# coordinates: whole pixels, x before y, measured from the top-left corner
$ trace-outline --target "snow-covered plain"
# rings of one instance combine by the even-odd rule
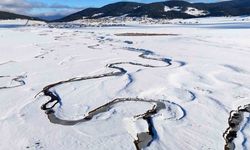
[[[122,149],[127,150],[136,149],[134,142],[138,133],[147,132],[148,125],[145,120],[135,118],[134,116],[142,114],[151,109],[153,105],[149,103],[137,102],[126,102],[118,103],[106,111],[95,115],[91,120],[70,126],[51,123],[46,114],[39,108],[50,99],[42,94],[36,95],[47,85],[77,77],[89,77],[117,71],[116,69],[108,67],[108,64],[123,62],[131,62],[158,67],[151,67],[123,63],[115,65],[128,71],[122,75],[65,83],[49,89],[60,96],[62,104],[54,106],[55,114],[58,118],[66,120],[75,120],[84,118],[88,112],[117,98],[139,98],[164,102],[166,107],[152,117],[155,133],[154,139],[146,149],[155,150],[178,150],[189,149],[206,150],[211,149],[215,150],[223,149],[225,142],[223,135],[228,126],[228,119],[230,111],[250,103],[250,25],[242,22],[224,24],[220,23],[197,25],[137,25],[126,27],[89,28],[75,29],[51,29],[43,27],[0,28],[0,150],[24,149],[65,150],[99,150]],[[250,115],[245,112],[245,118],[235,140],[236,149],[250,149]],[[178,34],[174,36],[115,36],[121,33],[145,33]],[[166,58],[172,61],[170,66],[164,62],[146,58],[154,58],[159,59]],[[143,51],[150,52],[145,58],[139,57]],[[213,19],[208,19],[204,22],[213,22]]]

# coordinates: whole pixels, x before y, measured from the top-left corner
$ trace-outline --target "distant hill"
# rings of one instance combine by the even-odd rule
[[[42,20],[40,19],[35,17],[31,17],[23,15],[21,15],[13,13],[8,12],[0,11],[0,20],[13,19],[22,19],[37,20]]]
[[[107,5],[100,8],[88,8],[81,11],[62,18],[54,21],[63,22],[67,22],[76,20],[84,18],[90,19],[94,19],[106,17],[116,17],[120,16],[137,17],[147,16],[151,18],[165,18],[169,19],[178,18],[185,18],[183,19],[190,18],[202,17],[215,16],[233,16],[250,15],[250,0],[236,0],[228,1],[213,3],[191,3],[184,1],[173,0],[171,1],[157,2],[148,4],[131,2],[119,2]]]
[[[145,4],[140,3],[130,2],[117,2],[119,3],[115,3],[104,6],[100,8],[88,8],[76,13],[70,15],[56,21],[64,21],[66,22],[81,19],[82,17],[91,18],[99,18],[109,16],[120,16],[131,13],[133,11],[137,8],[138,8],[144,5]]]

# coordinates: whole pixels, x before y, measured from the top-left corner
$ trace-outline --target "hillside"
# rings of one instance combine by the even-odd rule
[[[0,20],[13,19],[22,19],[37,20],[41,20],[41,19],[33,17],[25,16],[26,15],[21,15],[13,13],[8,12],[0,11]]]
[[[232,0],[234,1],[229,1],[213,3],[191,3],[184,1],[173,1],[157,2],[148,4],[131,2],[120,2],[107,5],[100,8],[88,8],[57,20],[54,21],[65,22],[72,21],[84,18],[90,19],[94,19],[106,17],[117,17],[121,16],[136,17],[140,17],[147,16],[151,18],[163,18],[167,19],[180,18],[185,18],[183,19],[190,18],[202,17],[215,16],[233,16],[250,15],[250,1],[246,0]]]

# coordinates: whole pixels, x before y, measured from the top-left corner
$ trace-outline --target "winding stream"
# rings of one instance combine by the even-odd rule
[[[14,78],[10,81],[13,82],[19,83],[16,85],[10,86],[12,85],[8,86],[0,86],[0,89],[7,89],[19,87],[25,85],[25,81],[23,79],[27,77],[25,76],[18,76]],[[0,78],[10,78],[10,76],[0,76]]]
[[[67,83],[81,81],[86,80],[90,80],[104,78],[116,76],[121,76],[127,73],[127,70],[119,65],[125,64],[138,66],[151,68],[162,67],[167,67],[172,65],[172,60],[167,58],[163,58],[158,56],[153,52],[148,50],[132,48],[128,47],[123,49],[136,52],[140,52],[139,57],[146,59],[160,61],[164,62],[167,65],[160,66],[156,66],[147,64],[143,64],[134,62],[117,62],[105,65],[109,68],[116,70],[111,72],[98,75],[82,77],[75,77],[64,81],[60,81],[49,85],[43,88],[43,90],[37,94],[43,93],[45,97],[46,96],[50,97],[50,100],[45,103],[40,108],[45,111],[50,122],[56,124],[71,126],[76,124],[85,122],[91,120],[95,116],[101,113],[109,111],[113,107],[118,103],[122,103],[131,101],[145,103],[149,103],[153,105],[152,109],[151,109],[144,113],[134,116],[134,117],[138,119],[142,119],[146,121],[148,125],[148,131],[141,133],[137,133],[137,138],[134,142],[135,146],[138,150],[142,149],[150,145],[150,144],[155,138],[157,134],[153,124],[152,117],[156,114],[161,110],[166,108],[166,107],[163,101],[143,99],[139,98],[117,98],[91,111],[85,116],[81,119],[77,120],[65,120],[61,119],[55,115],[55,110],[53,109],[57,104],[61,105],[62,104],[60,96],[56,92],[51,90],[51,88]],[[181,62],[179,66],[182,66]]]
[[[250,113],[250,104],[248,104],[241,107],[241,106],[236,110],[232,110],[228,119],[228,124],[229,126],[223,134],[223,136],[225,140],[226,143],[224,149],[227,150],[234,150],[235,148],[234,139],[237,138],[237,133],[240,129],[241,131],[241,125],[244,120],[244,113]]]
[[[11,83],[10,81],[9,87],[8,85],[4,86],[0,86],[0,90],[3,89],[9,89],[18,87],[22,86],[26,84],[24,80],[24,79],[28,77],[25,75],[21,75],[14,77],[13,77],[10,75],[0,75],[0,79],[3,78],[5,78],[10,79]],[[3,65],[14,62],[15,61],[8,61],[4,63],[1,63],[0,65]],[[15,83],[17,84],[13,84],[13,82]]]

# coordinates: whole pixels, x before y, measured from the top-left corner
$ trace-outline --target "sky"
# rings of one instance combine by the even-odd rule
[[[3,11],[13,12],[15,13],[33,16],[37,16],[42,17],[48,19],[52,19],[61,17],[75,12],[79,11],[88,7],[100,7],[107,4],[117,2],[122,0],[0,0],[0,10]],[[147,3],[159,1],[164,1],[162,0],[131,0],[129,1],[134,1],[138,2]],[[210,2],[214,2],[217,0],[187,0],[190,2],[204,2],[208,3]]]

